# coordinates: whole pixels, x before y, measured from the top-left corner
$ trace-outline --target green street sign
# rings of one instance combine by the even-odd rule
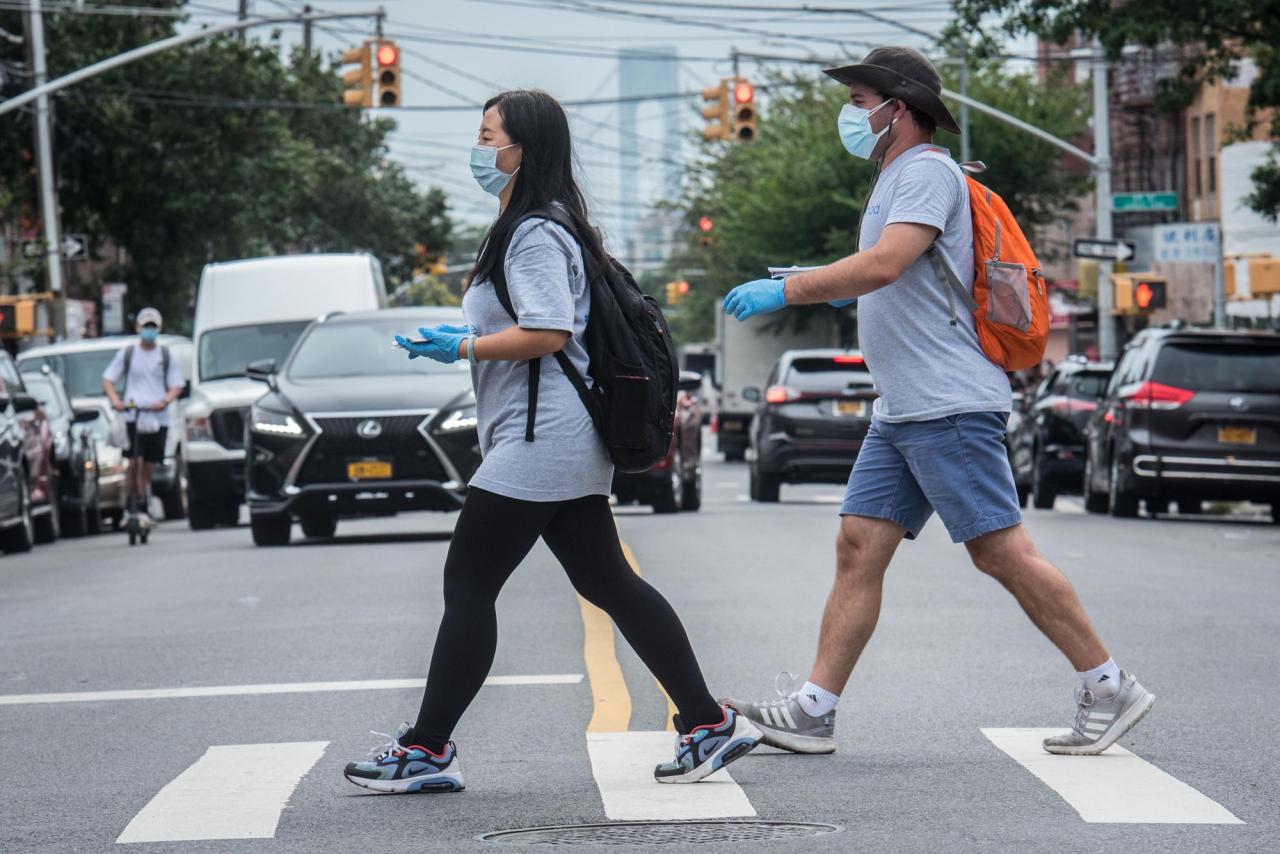
[[[1176,211],[1178,207],[1178,201],[1176,192],[1145,192],[1143,193],[1116,193],[1112,195],[1112,210],[1118,212]]]

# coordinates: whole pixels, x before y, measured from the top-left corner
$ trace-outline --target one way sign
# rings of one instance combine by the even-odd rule
[[[1136,248],[1134,242],[1122,240],[1106,240],[1095,238],[1075,239],[1073,246],[1073,255],[1078,258],[1114,261],[1124,261],[1136,255]]]

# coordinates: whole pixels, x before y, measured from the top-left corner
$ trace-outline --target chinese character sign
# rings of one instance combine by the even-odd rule
[[[1205,223],[1173,223],[1155,226],[1155,260],[1163,262],[1202,262],[1217,263],[1221,257],[1220,230],[1218,223],[1214,222]]]

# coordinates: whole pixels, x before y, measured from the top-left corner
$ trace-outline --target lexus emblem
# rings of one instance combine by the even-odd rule
[[[380,436],[382,432],[382,425],[377,419],[366,419],[358,424],[356,430],[357,435],[365,439],[374,439]]]
[[[1228,401],[1230,406],[1237,411],[1242,411],[1248,408],[1247,400],[1241,396],[1233,396]]]

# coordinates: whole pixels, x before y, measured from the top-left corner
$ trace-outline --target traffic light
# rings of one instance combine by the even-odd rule
[[[354,65],[358,66],[343,73],[343,81],[345,88],[343,102],[345,106],[355,108],[367,108],[371,106],[372,71],[370,60],[370,41],[364,41],[361,46],[347,51],[342,55],[342,65]]]
[[[754,100],[754,86],[745,78],[736,78],[732,83],[733,115],[733,126],[732,139],[741,142],[747,142],[753,140],[756,136],[756,112]]]
[[[401,104],[400,81],[400,50],[394,41],[380,40],[375,51],[377,66],[377,103],[379,107],[397,107]]]
[[[1133,296],[1135,305],[1140,311],[1147,311],[1165,308],[1167,304],[1167,282],[1162,279],[1135,279]]]
[[[0,334],[12,334],[18,332],[17,317],[17,310],[18,306],[15,304],[0,305]]]
[[[680,304],[688,294],[690,289],[689,283],[685,280],[679,280],[666,283],[666,301],[669,306],[674,306]]]
[[[703,216],[699,218],[698,226],[700,231],[699,240],[699,244],[704,247],[711,245],[712,241],[711,232],[714,226],[713,220],[707,216]]]
[[[718,86],[703,89],[702,96],[705,103],[702,113],[708,125],[703,129],[703,136],[707,139],[728,139],[730,134],[731,116],[729,105],[728,80],[722,80]]]

